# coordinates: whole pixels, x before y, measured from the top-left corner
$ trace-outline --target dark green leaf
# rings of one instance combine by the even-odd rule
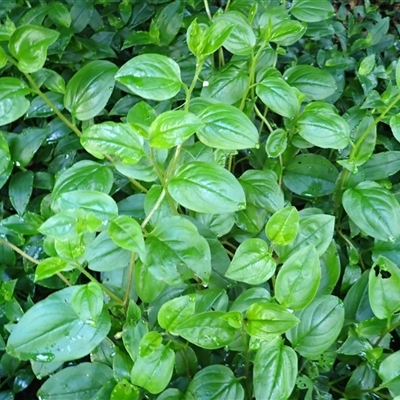
[[[334,9],[332,5],[329,1],[325,0],[318,0],[318,2],[311,0],[294,0],[291,10],[292,14],[297,18],[302,21],[309,22],[316,22],[325,20],[334,16]]]
[[[20,216],[24,213],[32,194],[33,186],[34,175],[32,171],[26,171],[24,172],[20,172],[13,175],[10,180],[9,187],[9,194],[10,200],[13,206]]]

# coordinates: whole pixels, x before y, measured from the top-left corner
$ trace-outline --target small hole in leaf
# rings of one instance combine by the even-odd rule
[[[374,270],[376,278],[380,273],[382,279],[387,279],[391,277],[391,273],[388,271],[386,271],[379,268],[381,267],[375,266]]]

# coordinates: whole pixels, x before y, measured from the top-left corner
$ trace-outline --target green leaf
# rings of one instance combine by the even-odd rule
[[[296,122],[301,137],[314,145],[323,148],[342,149],[346,147],[349,143],[350,128],[347,122],[340,116],[332,112],[327,112],[327,111],[323,104],[313,103],[312,102],[311,107],[306,107],[297,119]]]
[[[290,206],[282,209],[274,213],[269,219],[265,228],[265,231],[268,238],[274,244],[283,246],[288,244],[292,242],[296,237],[298,233],[299,229],[299,215],[297,210],[294,206]]]
[[[35,275],[35,281],[43,280],[50,277],[54,275],[58,272],[65,270],[68,266],[68,262],[58,257],[51,257],[45,259],[40,262],[36,268]]]
[[[400,114],[397,115],[393,116],[392,116],[390,120],[390,127],[392,131],[393,135],[398,142],[400,142]],[[399,65],[400,63],[400,62],[398,63]]]
[[[103,311],[95,328],[87,324],[77,316],[71,305],[71,296],[76,287],[72,286],[51,294],[45,299],[32,306],[22,317],[11,333],[7,343],[7,352],[14,357],[24,360],[31,360],[44,362],[57,361],[68,361],[82,358],[91,352],[107,335],[111,327],[109,315],[107,309]]]
[[[43,218],[39,215],[35,213],[29,212],[25,212],[23,216],[17,215],[12,215],[2,220],[1,225],[11,231],[19,234],[28,235],[37,235],[39,228],[43,222]]]
[[[317,252],[314,246],[310,245],[301,249],[289,257],[282,266],[277,276],[275,284],[275,297],[279,303],[288,308],[296,310],[300,310],[304,308],[312,301],[316,294],[321,280],[321,268]]]
[[[196,17],[191,23],[188,28],[186,34],[186,39],[187,45],[190,51],[197,57],[201,55],[201,52],[204,45],[204,38],[205,30],[202,26],[197,23]]]
[[[36,96],[31,102],[30,106],[25,115],[26,118],[45,118],[54,115],[55,112],[40,96]],[[61,111],[64,109],[63,100],[63,95],[59,93],[49,92],[44,93],[44,94],[50,102],[54,105],[55,109]]]
[[[178,326],[175,331],[180,336],[199,347],[206,349],[217,349],[228,345],[233,342],[236,333],[236,329],[229,325],[228,321],[221,318],[227,313],[219,311],[207,311],[194,315]]]
[[[231,105],[241,100],[247,90],[248,78],[247,74],[243,71],[233,66],[228,66],[228,67],[212,74],[208,81],[204,81],[201,93],[202,97],[215,99],[219,102],[226,104]]]
[[[273,303],[259,302],[261,303],[254,303],[248,308],[244,325],[244,328],[249,335],[253,337],[265,340],[269,340],[284,333],[299,323],[299,319],[280,305]]]
[[[55,2],[50,4],[49,10],[48,14],[51,19],[58,24],[64,27],[68,27],[70,26],[72,21],[70,13],[67,7],[63,4],[59,2]]]
[[[115,75],[115,79],[126,86],[130,90],[134,93],[146,99],[161,101],[169,99],[175,96],[181,90],[181,84],[180,69],[177,63],[170,58],[157,54],[144,54],[136,57],[124,64]]]
[[[272,42],[274,42],[281,46],[289,46],[296,43],[303,37],[306,32],[307,28],[306,24],[297,21],[286,19],[272,27],[272,30],[270,40]]]
[[[54,186],[52,193],[52,200],[55,201],[64,193],[72,191],[85,190],[101,192],[108,194],[112,188],[113,182],[113,175],[111,170],[108,166],[99,164],[93,161],[87,160],[79,161],[59,175]]]
[[[225,274],[225,276],[231,279],[254,285],[257,285],[265,282],[274,274],[276,267],[276,263],[270,253],[268,244],[261,239],[253,238],[255,239],[248,239],[241,243],[236,251],[231,263]]]
[[[64,105],[73,116],[79,120],[84,121],[88,120],[96,116],[105,108],[114,88],[114,76],[118,69],[116,65],[108,61],[102,60],[98,60],[90,62],[80,69],[69,81],[66,87],[64,99]]]
[[[180,324],[184,322],[189,318],[195,313],[195,303],[196,297],[194,294],[190,294],[172,299],[162,305],[158,313],[157,317],[159,325],[173,335],[176,334],[176,329]]]
[[[138,388],[129,383],[126,379],[121,379],[114,388],[111,394],[110,399],[111,400],[139,400],[140,396],[140,392]]]
[[[4,185],[7,181],[11,173],[13,168],[13,164],[11,158],[10,152],[7,141],[5,139],[1,133],[0,134],[0,188],[4,186]]]
[[[134,129],[136,129],[139,134],[144,137],[148,139],[148,133],[151,123],[157,118],[157,114],[153,108],[147,103],[143,101],[140,101],[133,106],[129,111],[127,115],[126,122],[132,125]]]
[[[377,264],[370,270],[369,277],[369,288],[368,292],[370,305],[375,315],[380,319],[390,319],[394,313],[400,310],[400,270],[395,264],[385,257],[379,257],[375,264]]]
[[[211,256],[209,246],[205,238],[199,234],[196,227],[188,220],[181,216],[165,217],[159,221],[152,232],[146,238],[146,252],[145,264],[149,270],[157,279],[162,280],[171,285],[179,284],[185,279],[189,279],[196,276],[206,283],[208,282],[211,272]]]
[[[269,157],[279,157],[286,150],[287,146],[287,132],[284,130],[279,128],[270,133],[268,137],[266,142],[265,149]]]
[[[24,82],[16,78],[6,77],[2,77],[0,80],[0,126],[6,125],[18,119],[23,116],[30,106],[30,102],[25,97],[30,91]]]
[[[365,117],[359,124],[353,141],[358,144],[354,153],[352,163],[357,167],[362,165],[370,159],[374,151],[376,145],[377,135],[377,130],[372,117]],[[366,131],[368,134],[364,136]]]
[[[289,68],[284,72],[283,77],[290,86],[295,87],[305,94],[307,101],[314,100],[322,100],[334,94],[337,89],[336,83],[332,75],[325,71],[308,65],[297,65],[297,66]]]
[[[196,373],[196,374],[190,382],[187,390],[187,394],[190,394],[191,398],[199,400],[244,400],[245,397],[243,388],[233,373],[228,367],[221,365],[209,365]]]
[[[333,237],[335,221],[335,217],[328,215],[321,214],[317,215],[313,215],[301,217],[299,223],[299,232],[294,241],[284,246],[275,246],[275,250],[280,257],[280,261],[284,262],[289,257],[303,247],[309,245],[313,245],[317,251],[318,257],[321,257],[328,247]]]
[[[224,48],[228,50],[231,53],[237,55],[249,55],[254,47],[256,43],[256,37],[254,33],[246,19],[241,13],[234,11],[229,11],[216,18],[216,24],[219,21],[224,21],[233,24],[234,28],[230,34],[227,38],[223,43]]]
[[[125,249],[133,252],[137,252],[141,256],[143,256],[145,252],[145,245],[143,236],[141,228],[138,222],[132,218],[126,215],[121,215],[111,221],[108,232],[112,240],[119,246]]]
[[[144,357],[139,356],[136,360],[131,373],[131,382],[135,385],[142,387],[151,393],[156,394],[162,392],[167,386],[172,376],[174,370],[175,354],[169,347],[160,344],[158,348],[148,355]]]
[[[289,118],[295,118],[299,112],[300,106],[295,90],[286,83],[284,79],[277,77],[268,77],[259,82],[256,88],[256,93],[264,104],[277,114]]]
[[[140,260],[137,260],[135,264],[135,288],[137,293],[139,297],[143,302],[150,303],[152,302],[162,293],[166,286],[166,284],[163,280],[156,279],[147,266],[143,264]]]
[[[44,235],[59,239],[65,239],[74,238],[81,232],[84,219],[85,215],[83,211],[77,213],[76,210],[67,210],[69,211],[60,212],[52,216],[43,223],[39,228],[38,231]],[[80,228],[78,232],[78,227]]]
[[[197,131],[205,125],[200,118],[190,112],[179,110],[175,110],[173,111],[168,111],[161,114],[154,120],[150,126],[149,133],[149,141],[152,147],[161,148],[171,148],[186,141],[188,139]]]
[[[333,193],[339,173],[335,166],[326,158],[317,154],[300,154],[288,162],[283,173],[283,182],[291,191],[299,195],[309,197],[317,197],[329,195]]]
[[[225,104],[212,104],[199,113],[199,116],[205,125],[198,130],[197,135],[201,142],[211,147],[219,149],[237,150],[242,149],[253,148],[258,146],[258,132],[256,128],[249,118],[240,110],[236,107]]]
[[[332,5],[329,1],[325,0],[319,0],[316,2],[312,0],[294,0],[292,6],[290,10],[293,15],[298,19],[302,21],[309,22],[316,22],[325,20],[334,16],[334,9]]]
[[[252,304],[257,303],[263,302],[270,303],[271,296],[267,289],[260,287],[254,287],[249,289],[248,289],[237,297],[231,306],[229,310],[230,312],[234,311],[245,312]]]
[[[260,348],[257,352],[254,362],[254,394],[256,399],[288,399],[295,386],[298,370],[297,366],[298,362],[295,351],[291,348],[283,344],[282,338],[278,337],[267,343],[262,343]]]
[[[24,167],[30,163],[35,154],[42,144],[48,134],[48,130],[41,128],[31,127],[25,129],[15,137],[10,146],[10,150],[12,155],[12,158],[15,162],[17,166]],[[0,158],[4,160],[3,156]]]
[[[24,213],[27,206],[31,197],[33,189],[33,185],[34,175],[32,171],[23,171],[13,175],[10,180],[9,187],[9,197],[12,204],[17,213],[21,215]]]
[[[118,269],[128,267],[132,253],[116,245],[107,232],[105,231],[99,234],[87,248],[85,255],[88,262],[88,267],[94,271],[112,271]]]
[[[320,285],[318,289],[318,294],[330,294],[334,289],[341,275],[341,266],[340,259],[334,239],[330,244],[327,250],[320,259],[321,269],[321,280]]]
[[[399,89],[400,87],[400,62],[398,59],[396,66],[395,76],[396,80],[396,84]]]
[[[235,28],[235,24],[228,20],[218,20],[213,21],[213,24],[205,30],[204,35],[203,42],[201,46],[197,50],[200,54],[202,58],[211,54],[218,50],[225,42]]]
[[[62,194],[57,201],[57,205],[60,210],[63,211],[78,209],[82,209],[88,214],[90,214],[103,221],[108,223],[108,220],[112,219],[118,215],[118,208],[116,202],[108,195],[101,192],[89,190],[78,190],[67,192]]]
[[[94,282],[89,282],[88,284],[81,286],[75,288],[71,295],[71,303],[72,307],[81,320],[87,324],[95,327],[102,313],[104,302],[104,297],[103,292],[99,284]]]
[[[37,393],[38,396],[42,399],[67,400],[73,400],[77,398],[95,398],[101,400],[109,399],[106,392],[107,382],[113,379],[113,375],[112,370],[109,366],[99,362],[85,362],[78,365],[68,367],[59,371],[46,380]]]
[[[400,362],[400,351],[391,354],[386,358],[382,362],[379,367],[378,373],[383,382],[382,382],[381,386],[389,389],[396,396],[400,395],[400,368],[399,370]]]
[[[169,183],[168,188],[169,192],[173,199],[183,206],[194,211],[211,214],[217,214],[234,212],[245,208],[246,201],[244,192],[238,181],[230,172],[223,168],[215,165],[197,161],[194,161],[183,165],[177,170],[174,176]]]
[[[18,60],[18,69],[24,73],[32,73],[37,71],[43,67],[46,60],[48,47],[56,41],[60,35],[57,31],[34,25],[25,25],[17,28],[13,33],[10,38],[8,46],[11,54]]]
[[[128,124],[109,122],[105,122],[100,124],[94,125],[84,130],[81,139],[82,146],[90,153],[97,158],[103,159],[105,155],[118,158],[124,164],[136,164],[144,154],[142,137]]]
[[[354,224],[367,234],[379,240],[388,241],[394,241],[400,234],[400,206],[393,194],[381,186],[377,183],[370,181],[365,181],[352,188],[345,191],[342,199],[343,207]]]
[[[284,198],[282,190],[278,184],[276,175],[272,171],[262,170],[248,170],[240,176],[239,181],[245,191],[247,202],[259,208],[266,209],[271,212],[275,212],[284,207]]]
[[[287,338],[291,343],[294,349],[301,355],[306,358],[312,359],[318,356],[328,349],[334,342],[337,338],[342,328],[344,321],[344,308],[342,302],[336,297],[330,295],[315,297],[315,300],[304,309],[294,314],[301,320],[299,324],[286,333]]]
[[[177,0],[172,2],[166,6],[160,9],[156,16],[153,19],[151,24],[150,31],[155,28],[159,33],[159,39],[158,44],[162,46],[167,46],[171,43],[178,33],[181,27],[183,19],[184,11],[184,2],[181,0]]]

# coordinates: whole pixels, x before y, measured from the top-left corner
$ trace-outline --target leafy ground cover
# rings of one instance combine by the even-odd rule
[[[206,1],[190,0],[6,1],[0,3],[0,270],[2,277],[0,288],[0,399],[146,399],[173,400],[400,399],[400,124],[399,1],[258,0]]]

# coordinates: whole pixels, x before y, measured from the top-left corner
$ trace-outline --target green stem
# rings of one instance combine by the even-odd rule
[[[242,327],[241,331],[242,337],[245,347],[245,387],[247,395],[248,400],[252,400],[252,393],[250,383],[250,366],[249,347],[249,343],[247,335],[243,327]]]
[[[373,347],[377,347],[387,334],[391,332],[393,330],[400,326],[400,321],[391,325],[384,330],[381,334],[377,340],[373,345]]]
[[[64,123],[66,125],[75,133],[76,133],[78,137],[82,137],[82,132],[72,123],[63,115],[51,101],[40,89],[36,84],[36,83],[32,77],[28,73],[24,73],[24,75],[28,81],[31,87],[38,96],[42,98],[45,102],[54,112]]]
[[[75,265],[75,269],[76,268],[92,282],[93,282],[99,285],[106,294],[112,299],[122,306],[124,306],[124,301],[122,300],[117,296],[110,290],[101,283],[84,268],[78,264]]]
[[[129,178],[127,179],[136,187],[144,193],[147,193],[148,191],[148,189],[147,189],[136,180],[132,178],[127,177]]]
[[[165,189],[163,189],[157,201],[150,212],[146,217],[144,221],[142,222],[141,227],[143,229],[146,227],[149,222],[151,218],[157,210],[161,204],[166,194],[166,193]]]
[[[265,117],[260,111],[256,105],[254,105],[254,109],[256,113],[261,120],[267,127],[270,132],[273,132],[273,129],[266,118]]]
[[[0,243],[1,243],[15,251],[15,252],[19,254],[26,259],[35,264],[39,266],[40,262],[32,257],[16,246],[0,237]],[[56,274],[67,286],[71,286],[71,284],[68,280],[68,279],[64,277],[61,273],[62,272],[57,272]]]
[[[131,286],[132,286],[133,277],[135,265],[136,253],[132,251],[130,262],[128,273],[128,277],[126,287],[125,296],[123,302],[124,307],[127,308],[127,307],[129,303]]]
[[[210,11],[209,5],[207,0],[203,0],[206,12],[209,19],[212,20],[212,15]]]

